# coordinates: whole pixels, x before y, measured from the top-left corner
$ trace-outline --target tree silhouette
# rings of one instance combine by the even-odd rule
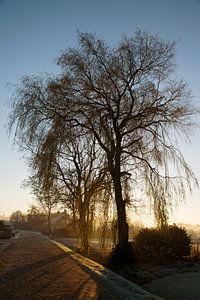
[[[192,171],[185,161],[177,145],[177,138],[182,134],[186,139],[193,126],[192,118],[196,111],[192,106],[190,93],[185,82],[173,78],[173,72],[175,68],[175,43],[164,42],[157,36],[153,36],[138,30],[133,38],[123,38],[117,46],[112,48],[107,45],[105,41],[92,34],[84,33],[79,33],[79,46],[75,48],[68,48],[58,59],[58,64],[62,69],[62,73],[54,78],[24,77],[18,89],[10,120],[10,129],[16,125],[16,135],[21,145],[26,141],[37,149],[43,140],[56,128],[55,143],[57,148],[64,134],[66,141],[69,128],[75,128],[83,136],[89,136],[96,140],[99,148],[105,157],[107,165],[112,181],[118,221],[118,246],[122,246],[128,243],[128,227],[126,217],[126,185],[132,181],[135,185],[145,186],[147,195],[153,198],[156,218],[161,225],[167,222],[167,208],[172,202],[172,196],[179,197],[184,197],[185,183],[190,187],[196,180]],[[49,151],[48,146],[45,153]]]

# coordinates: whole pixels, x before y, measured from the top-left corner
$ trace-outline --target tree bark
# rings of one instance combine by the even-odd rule
[[[121,183],[120,176],[120,172],[117,172],[117,170],[115,170],[115,173],[113,177],[113,181],[115,193],[115,199],[117,208],[118,226],[118,245],[121,246],[128,243],[128,226],[126,218],[126,210],[125,203],[123,200]]]
[[[117,208],[117,212],[118,232],[118,245],[121,246],[128,243],[128,237],[129,239],[128,230],[128,226],[126,218],[126,210],[125,203],[123,199],[121,181],[121,174],[120,153],[120,147],[118,146],[116,150],[115,160],[111,153],[108,154],[108,164],[109,170],[113,180],[114,189],[116,206]]]
[[[82,206],[80,211],[79,226],[79,236],[81,240],[81,244],[80,248],[81,250],[84,254],[88,254],[89,246],[89,231],[87,219],[87,210],[89,209],[87,201],[83,203],[82,202]]]

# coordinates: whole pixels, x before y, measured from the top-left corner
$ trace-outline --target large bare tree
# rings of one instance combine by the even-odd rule
[[[177,138],[181,135],[186,137],[193,125],[192,118],[195,112],[191,102],[191,96],[186,83],[182,80],[177,80],[173,74],[175,67],[175,44],[163,41],[157,36],[153,36],[143,32],[137,31],[134,37],[122,39],[116,47],[111,48],[101,39],[92,34],[79,33],[79,47],[67,49],[58,59],[58,64],[62,69],[62,73],[56,78],[44,80],[35,77],[31,78],[24,78],[19,88],[11,117],[11,128],[16,124],[16,135],[22,142],[24,138],[31,143],[37,143],[55,122],[60,129],[57,133],[57,142],[67,128],[76,128],[85,135],[93,136],[106,156],[108,168],[112,179],[118,218],[118,240],[120,247],[128,243],[128,227],[126,217],[126,190],[123,184],[131,179],[137,184],[145,185],[147,194],[153,197],[157,218],[161,217],[162,225],[166,220],[166,208],[174,193],[180,197],[184,196],[185,182],[190,187],[195,180],[193,173],[185,161],[177,145]]]

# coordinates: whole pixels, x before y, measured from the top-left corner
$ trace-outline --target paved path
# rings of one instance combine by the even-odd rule
[[[146,289],[153,293],[154,293],[166,299],[171,300],[200,300],[200,273],[194,272],[186,272],[188,273],[183,273],[164,277],[153,281],[152,282],[145,285]]]
[[[159,298],[146,292],[136,285],[132,284],[119,276],[111,272],[111,278],[109,273],[105,268],[97,266],[95,268],[95,263],[91,261],[86,262],[82,257],[75,254],[67,248],[60,249],[58,245],[53,244],[50,240],[39,234],[31,232],[22,232],[18,238],[12,240],[11,246],[6,249],[1,256],[0,267],[0,300],[47,300],[88,299],[102,299],[106,300],[129,299],[141,300],[146,299],[151,300]]]

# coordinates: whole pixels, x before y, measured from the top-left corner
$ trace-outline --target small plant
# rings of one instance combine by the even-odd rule
[[[152,228],[148,228],[141,230],[135,238],[135,244],[134,242],[135,248],[136,256],[138,260],[144,262],[163,263],[182,259],[184,255],[185,256],[190,255],[191,245],[191,241],[190,236],[186,233],[186,229],[178,227],[175,225],[171,226],[167,226],[163,228],[159,229]]]

